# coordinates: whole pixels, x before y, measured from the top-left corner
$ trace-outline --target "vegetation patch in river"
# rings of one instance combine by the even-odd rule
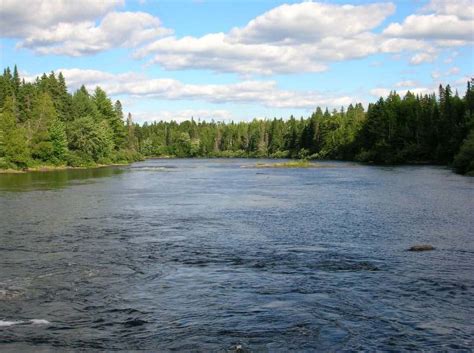
[[[294,160],[285,162],[267,163],[256,163],[255,165],[247,166],[241,166],[247,168],[333,168],[336,166],[334,165],[317,163],[311,162],[307,160]]]

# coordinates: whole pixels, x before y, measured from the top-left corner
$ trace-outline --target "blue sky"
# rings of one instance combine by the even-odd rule
[[[432,92],[440,83],[449,84],[463,92],[466,80],[474,74],[474,6],[472,0],[391,1],[302,1],[144,0],[23,1],[3,0],[0,6],[1,62],[3,67],[16,65],[28,80],[43,72],[62,70],[72,91],[82,84],[91,89],[99,85],[123,103],[125,111],[131,111],[136,121],[200,119],[235,120],[309,115],[318,105],[332,109],[354,102],[370,102],[394,89],[402,93],[409,90],[419,93]]]

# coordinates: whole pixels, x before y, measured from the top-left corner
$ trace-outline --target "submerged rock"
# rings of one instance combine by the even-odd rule
[[[436,249],[431,245],[427,244],[419,244],[421,245],[416,245],[412,246],[408,249],[406,250],[409,251],[417,252],[424,251],[431,251]]]

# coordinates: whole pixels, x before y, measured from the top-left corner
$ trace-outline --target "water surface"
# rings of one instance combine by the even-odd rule
[[[151,160],[124,167],[0,176],[0,351],[20,351],[133,350],[162,351],[233,351],[238,344],[245,350],[259,352],[385,350],[470,351],[474,345],[474,178],[462,177],[440,167],[373,167],[333,162],[320,169],[266,169],[240,168],[263,160]],[[435,245],[436,251],[420,253],[405,252],[406,248],[421,242]]]

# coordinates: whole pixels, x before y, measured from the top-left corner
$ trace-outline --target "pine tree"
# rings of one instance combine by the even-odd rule
[[[15,102],[13,96],[10,96],[6,98],[3,110],[0,114],[0,158],[4,158],[8,162],[15,164],[21,167],[27,167],[30,158],[29,157],[30,153],[26,141],[25,130],[17,125],[17,120],[14,113],[15,111]]]
[[[137,148],[136,143],[135,130],[135,126],[134,126],[131,113],[128,113],[127,120],[127,145],[129,150],[136,151]],[[119,101],[116,102],[120,103]]]

